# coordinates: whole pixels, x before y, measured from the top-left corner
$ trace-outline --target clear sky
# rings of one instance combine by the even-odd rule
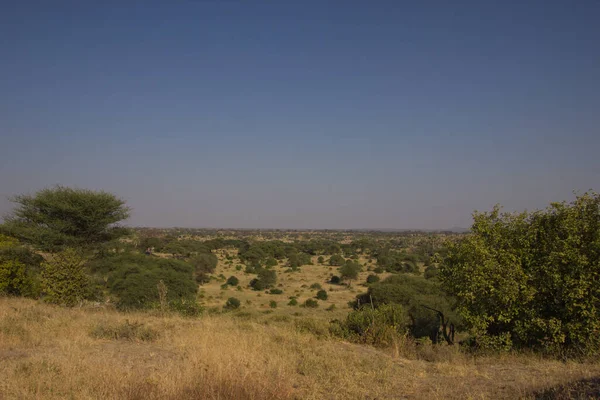
[[[10,211],[9,196],[59,184],[115,192],[133,208],[132,225],[163,226],[265,228],[434,228],[469,227],[473,209],[488,210],[498,202],[508,210],[542,208],[551,201],[572,200],[572,190],[600,189],[600,1],[345,1],[270,0],[80,1],[0,1],[0,214]]]

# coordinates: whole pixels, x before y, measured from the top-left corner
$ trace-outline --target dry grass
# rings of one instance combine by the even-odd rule
[[[404,358],[408,353],[400,347],[390,352],[338,341],[323,334],[319,336],[312,333],[313,328],[291,317],[263,315],[261,320],[238,318],[234,314],[210,316],[195,319],[145,314],[123,314],[103,309],[67,309],[41,304],[32,300],[0,298],[0,398],[9,399],[258,399],[475,399],[519,398],[557,385],[600,376],[600,364],[563,363],[522,356],[470,359],[452,349],[434,350],[426,357],[432,361]],[[142,332],[154,332],[149,341]],[[124,331],[122,335],[109,333]],[[131,326],[137,327],[130,335]]]

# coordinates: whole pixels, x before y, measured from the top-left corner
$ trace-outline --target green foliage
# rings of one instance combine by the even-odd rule
[[[215,254],[209,253],[202,253],[195,256],[190,259],[190,263],[194,268],[196,274],[203,273],[208,273],[206,274],[214,273],[218,263],[218,259]]]
[[[457,328],[461,327],[462,321],[453,308],[454,300],[444,293],[438,282],[408,275],[392,275],[380,282],[370,285],[367,293],[358,295],[353,307],[360,308],[364,305],[372,306],[376,308],[388,304],[402,305],[411,321],[408,327],[409,333],[416,338],[427,336],[435,343],[439,340],[439,333],[442,322],[438,313],[432,310],[439,310],[444,316],[444,322],[451,323]]]
[[[4,294],[14,296],[22,296],[36,298],[39,296],[40,288],[39,276],[41,263],[44,258],[24,247],[18,246],[18,241],[11,241],[5,240],[0,243],[0,294]]]
[[[319,290],[323,288],[322,287],[319,283],[314,283],[310,285],[310,289],[314,290],[317,289]]]
[[[239,282],[239,280],[238,278],[234,276],[230,276],[227,280],[226,283],[227,285],[234,286],[238,286]]]
[[[328,299],[328,295],[327,291],[323,290],[319,290],[316,294],[316,296],[315,297],[320,300],[326,300]]]
[[[371,274],[367,276],[366,282],[367,284],[371,284],[379,282],[380,280],[379,276],[372,274]]]
[[[200,316],[204,312],[204,308],[193,299],[180,298],[169,301],[169,310],[177,313],[185,317],[196,317]]]
[[[10,235],[44,250],[55,250],[70,247],[80,248],[98,245],[102,243],[117,239],[128,233],[127,229],[114,225],[129,217],[129,209],[124,205],[124,201],[107,192],[77,189],[59,186],[39,191],[33,195],[18,195],[11,200],[17,205],[12,214],[6,219],[2,229]]]
[[[425,269],[424,276],[427,279],[434,279],[438,277],[439,273],[439,268],[434,265],[430,265]]]
[[[275,300],[271,300],[269,303],[270,308],[277,308],[277,302]]]
[[[278,265],[278,263],[276,259],[272,257],[269,257],[265,262],[265,266],[266,268],[270,268]]]
[[[330,277],[329,283],[331,284],[340,285],[342,281],[340,277],[335,275],[334,275]]]
[[[476,337],[478,345],[487,341],[522,347],[531,347],[554,351],[599,352],[600,346],[600,195],[586,192],[570,203],[553,203],[545,210],[515,214],[501,213],[498,206],[488,213],[475,213],[471,234],[458,243],[450,246],[448,254],[440,268],[440,276],[447,290],[458,298],[460,310]]]
[[[339,254],[335,254],[331,256],[329,260],[329,265],[334,266],[340,266],[344,264],[345,263],[345,259],[340,255]]]
[[[122,309],[140,309],[152,307],[159,300],[158,283],[162,280],[167,288],[167,301],[172,302],[177,300],[194,301],[198,286],[193,281],[193,268],[190,264],[174,259],[165,259],[135,254],[120,254],[108,258],[92,265],[92,271],[107,274],[107,285],[112,295],[117,297],[117,308]]]
[[[250,282],[250,286],[255,290],[261,291],[266,289],[274,285],[275,285],[277,277],[275,270],[260,269],[258,272],[258,277]]]
[[[31,284],[28,278],[25,265],[17,261],[9,260],[0,263],[0,294],[15,296],[20,296],[23,291],[28,291]]]
[[[354,280],[358,278],[358,275],[362,268],[358,263],[351,261],[347,261],[344,265],[340,267],[339,271],[342,279],[347,280]]]
[[[324,258],[323,256],[319,256],[317,260],[317,261],[319,264],[323,264],[324,262]]]
[[[227,301],[224,307],[225,309],[232,310],[237,309],[239,308],[241,304],[239,299],[232,297],[230,297]]]
[[[296,298],[294,297],[292,297],[288,303],[289,306],[297,306],[298,304],[298,302]]]
[[[271,288],[273,289],[270,289],[269,293],[272,294],[282,294],[283,292],[283,290],[275,288]]]
[[[319,304],[317,300],[311,299],[307,299],[304,303],[304,307],[309,308],[317,308]]]
[[[416,262],[418,257],[401,252],[400,253],[387,250],[383,250],[378,256],[377,261],[378,266],[389,272],[400,273],[418,273],[418,268]]]
[[[406,330],[407,318],[402,307],[394,304],[387,304],[374,309],[369,306],[362,307],[349,313],[345,321],[334,321],[330,329],[332,333],[343,338],[357,342],[377,346],[388,346],[393,344],[396,338],[405,334]]]
[[[91,298],[93,294],[91,283],[89,278],[84,269],[85,259],[76,251],[72,249],[66,249],[61,252],[54,254],[51,259],[42,263],[42,276],[41,287],[45,297],[43,298],[48,302],[62,305],[71,306],[77,305],[83,300]]]

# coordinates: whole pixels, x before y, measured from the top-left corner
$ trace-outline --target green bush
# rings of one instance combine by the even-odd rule
[[[406,331],[407,318],[401,306],[389,304],[374,309],[369,306],[362,307],[349,313],[345,321],[334,321],[331,328],[331,332],[336,335],[352,341],[378,346],[387,346],[392,345],[397,338],[404,335]]]
[[[320,300],[327,300],[328,298],[328,296],[327,291],[323,290],[319,290],[316,294],[316,296],[315,297]]]
[[[262,267],[258,272],[258,277],[254,279],[250,282],[250,286],[255,290],[260,291],[264,290],[276,284],[276,272],[273,270],[262,269]]]
[[[324,259],[323,256],[319,256],[317,260],[319,264],[323,264],[324,263]]]
[[[42,263],[41,288],[44,295],[44,300],[52,303],[69,306],[75,306],[84,300],[93,298],[94,293],[89,276],[84,269],[85,259],[76,251],[72,249],[67,249],[59,253],[54,254],[51,259]]]
[[[238,278],[234,276],[230,276],[227,280],[226,283],[227,285],[234,286],[238,286],[239,282],[239,280]]]
[[[440,266],[440,277],[445,288],[458,299],[458,306],[479,343],[500,341],[516,347],[535,348],[557,353],[572,352],[595,354],[600,353],[600,284],[598,284],[600,267],[600,193],[585,193],[570,203],[552,203],[547,209],[530,213],[501,213],[498,206],[488,213],[474,213],[471,233],[456,244],[450,245],[448,254]]]
[[[331,277],[329,283],[332,284],[338,285],[342,282],[340,277],[335,275]]]
[[[291,298],[289,302],[288,303],[289,306],[297,306],[298,304],[298,302],[296,298]]]
[[[304,306],[307,308],[317,308],[318,306],[319,305],[317,300],[312,299],[308,299],[304,302]]]
[[[322,286],[318,283],[312,283],[314,284],[310,285],[310,289],[315,290],[315,289],[318,290],[322,289]]]
[[[370,284],[379,282],[380,280],[379,276],[371,274],[371,275],[368,276],[366,280],[367,284]]]
[[[329,260],[329,265],[334,266],[340,266],[344,264],[345,263],[345,259],[340,255],[339,254],[335,254],[331,256]]]
[[[421,277],[402,274],[400,275],[392,275],[380,282],[369,285],[367,293],[358,295],[353,305],[354,308],[360,308],[364,305],[378,307],[388,304],[402,305],[411,321],[408,326],[409,332],[415,338],[427,336],[436,344],[440,339],[439,334],[441,328],[446,324],[445,332],[449,335],[446,341],[450,338],[451,324],[457,329],[462,328],[462,319],[453,308],[454,300],[444,293],[438,281],[432,280],[427,280]],[[444,321],[440,320],[440,315],[434,310],[438,310],[444,317]]]
[[[232,297],[228,299],[224,307],[225,309],[232,310],[237,309],[239,308],[241,304],[239,299]]]
[[[102,261],[102,268],[109,270],[107,283],[110,293],[117,298],[117,308],[123,310],[148,308],[159,301],[158,283],[162,280],[167,288],[167,301],[181,300],[194,301],[196,296],[197,286],[193,278],[194,271],[192,266],[180,260],[151,257],[137,254],[124,254],[114,256]],[[95,266],[97,272],[98,265]]]
[[[275,288],[271,289],[270,289],[269,293],[272,294],[282,294],[283,292],[283,290]]]
[[[273,300],[272,299],[269,303],[270,308],[277,308],[277,302]]]

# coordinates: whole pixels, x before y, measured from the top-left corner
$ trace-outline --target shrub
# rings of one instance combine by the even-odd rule
[[[357,279],[359,273],[362,269],[362,267],[358,263],[350,261],[349,261],[344,264],[344,265],[340,267],[340,270],[341,278],[349,281]]]
[[[183,299],[179,299],[173,300],[169,303],[169,309],[185,317],[195,317],[199,316],[203,313],[204,309],[202,306],[195,301]]]
[[[227,301],[224,307],[225,309],[232,310],[237,309],[239,308],[241,304],[239,299],[232,297],[230,297]]]
[[[336,305],[334,304],[332,304],[324,310],[329,311],[334,311],[336,309]]]
[[[319,290],[316,295],[315,297],[320,300],[326,300],[328,299],[328,295],[326,291],[324,290]]]
[[[298,302],[296,298],[291,298],[289,302],[288,303],[289,306],[297,306],[298,304]]]
[[[238,278],[234,276],[231,276],[227,279],[226,284],[232,286],[237,286],[239,284],[239,280]]]
[[[334,266],[340,266],[344,264],[345,263],[345,259],[340,255],[339,254],[335,254],[331,256],[329,260],[329,265]]]
[[[371,274],[371,275],[368,276],[366,280],[367,283],[370,284],[379,282],[380,280],[379,276]]]
[[[277,302],[273,300],[272,299],[269,303],[270,308],[277,308]]]
[[[269,293],[272,294],[282,294],[283,292],[283,290],[275,288],[271,289],[270,289]]]
[[[335,275],[331,277],[329,283],[332,284],[338,285],[342,282],[340,277]]]
[[[167,301],[182,299],[192,301],[196,298],[197,286],[193,279],[193,266],[179,260],[150,257],[137,254],[124,254],[110,257],[102,261],[102,268],[109,270],[107,284],[111,294],[117,298],[117,308],[123,310],[148,308],[159,301],[158,283],[162,280],[167,288]],[[100,266],[94,265],[97,271]]]
[[[405,315],[401,306],[397,305],[384,305],[373,310],[370,306],[360,308],[349,313],[345,321],[335,321],[332,326],[331,332],[337,335],[356,342],[379,346],[387,346],[392,345],[397,338],[405,334],[407,320]]]
[[[315,290],[315,289],[319,290],[322,289],[321,285],[318,283],[312,283],[314,284],[310,285],[310,289]]]
[[[539,348],[553,352],[579,352],[591,354],[600,352],[600,287],[598,283],[600,260],[599,242],[600,234],[600,193],[585,193],[570,203],[552,203],[547,209],[530,213],[501,213],[498,206],[488,213],[474,213],[471,234],[449,248],[449,253],[440,266],[440,277],[446,289],[458,298],[458,306],[478,341],[507,342],[517,347]]]
[[[304,302],[304,306],[307,308],[317,308],[318,306],[319,305],[317,300],[312,299],[308,299]]]
[[[262,267],[258,272],[258,277],[250,282],[250,286],[255,290],[263,290],[272,286],[276,284],[276,272],[273,270],[262,269]]]
[[[390,276],[382,281],[370,285],[367,293],[358,295],[352,306],[358,309],[365,305],[377,307],[388,304],[402,305],[411,319],[408,328],[411,335],[416,338],[427,336],[436,344],[439,340],[438,335],[441,327],[446,342],[452,342],[451,331],[452,324],[458,329],[462,324],[462,320],[453,309],[453,299],[446,295],[441,288],[438,282],[418,277],[403,274]],[[443,321],[440,318],[438,311],[443,315]]]
[[[90,280],[84,269],[85,260],[79,253],[72,249],[67,249],[59,253],[54,254],[51,259],[42,263],[42,277],[41,286],[47,302],[69,306],[74,306],[84,300],[92,297],[93,292]]]
[[[378,266],[379,267],[374,268],[373,271],[374,272],[378,274],[380,274],[384,272],[384,269],[383,268]]]
[[[321,256],[319,256],[317,260],[319,264],[323,264],[324,262],[324,258]]]

